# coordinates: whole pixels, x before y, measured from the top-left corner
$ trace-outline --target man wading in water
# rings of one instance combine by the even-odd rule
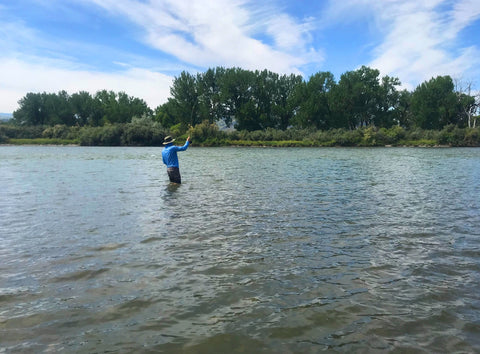
[[[181,184],[181,176],[179,170],[179,164],[177,154],[178,151],[185,151],[191,143],[190,135],[187,139],[184,146],[177,146],[173,145],[174,140],[171,136],[167,136],[164,140],[163,145],[165,145],[162,154],[163,161],[167,166],[167,171],[170,181],[174,183]]]

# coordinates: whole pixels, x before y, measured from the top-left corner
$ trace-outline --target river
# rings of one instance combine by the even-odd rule
[[[456,148],[192,148],[179,154],[183,185],[170,186],[161,159],[161,148],[0,146],[0,353],[63,352],[84,353],[103,352],[228,353],[407,352],[480,352],[480,149]]]

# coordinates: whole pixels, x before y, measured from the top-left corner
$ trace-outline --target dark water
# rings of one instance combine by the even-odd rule
[[[346,352],[480,352],[480,149],[332,149],[192,148],[179,154],[184,185],[169,187],[159,148],[5,147],[0,147],[0,352],[113,352],[218,353],[241,352],[289,353]]]

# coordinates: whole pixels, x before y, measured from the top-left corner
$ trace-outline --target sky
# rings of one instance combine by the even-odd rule
[[[315,73],[325,71],[333,73],[337,82],[343,73],[358,69],[363,65],[379,70],[381,74],[399,78],[404,89],[412,90],[423,82],[439,75],[449,75],[464,86],[469,83],[477,90],[480,85],[480,0],[201,0],[0,0],[0,113],[10,113],[19,108],[18,101],[29,92],[55,93],[64,90],[71,94],[81,91],[96,92],[103,89],[126,93],[142,99],[153,109],[167,101],[173,80],[183,71],[195,74],[219,66],[227,68],[238,67],[249,70],[268,70],[280,74],[300,74],[306,80]]]

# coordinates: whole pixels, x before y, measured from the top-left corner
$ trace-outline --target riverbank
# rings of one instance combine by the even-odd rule
[[[0,125],[0,144],[21,145],[65,145],[98,146],[163,146],[163,140],[166,135],[174,135],[179,145],[190,135],[195,145],[205,147],[238,146],[283,147],[388,147],[443,147],[447,146],[456,147],[480,147],[480,128],[460,128],[456,126],[450,125],[439,131],[433,130],[407,129],[397,126],[388,129],[371,127],[352,130],[338,129],[332,129],[327,131],[302,129],[290,129],[284,130],[268,129],[260,131],[241,131],[235,130],[229,131],[221,130],[214,124],[203,123],[184,130],[170,130],[157,125],[121,124],[96,127],[68,127],[64,126],[44,127],[24,127],[4,125]]]
[[[292,147],[346,147],[346,146],[331,144],[321,144],[310,141],[226,141],[221,144],[214,144],[202,143],[198,144],[194,143],[194,145],[202,147],[273,147],[277,148]],[[82,146],[77,140],[51,139],[39,138],[41,139],[11,139],[4,143],[0,144],[0,146]],[[419,141],[409,141],[398,143],[400,144],[375,145],[375,147],[384,147],[386,148],[401,147],[441,148],[458,147],[480,147],[480,146],[455,146],[442,144],[438,144],[434,141],[417,140]],[[357,145],[349,147],[371,147],[373,146],[361,145]]]

